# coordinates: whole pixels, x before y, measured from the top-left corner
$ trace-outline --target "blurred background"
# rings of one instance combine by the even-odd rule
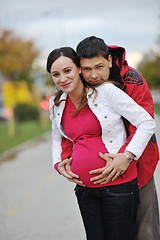
[[[103,0],[96,1],[90,0],[83,0],[79,1],[71,0],[0,0],[0,191],[1,195],[0,202],[0,239],[7,240],[28,240],[75,239],[80,240],[85,239],[85,234],[73,191],[74,185],[67,181],[52,169],[51,150],[51,124],[48,109],[50,96],[56,92],[49,75],[46,71],[46,60],[50,52],[55,48],[65,46],[70,46],[76,49],[77,44],[86,37],[93,35],[104,39],[108,45],[118,45],[126,48],[126,58],[130,66],[134,67],[146,78],[154,100],[156,122],[157,122],[156,134],[160,144],[160,0],[123,0],[119,1]],[[160,164],[155,173],[159,200],[160,203]]]
[[[139,70],[146,79],[152,92],[155,103],[155,110],[159,109],[159,102],[160,76],[160,0],[141,0],[127,1],[129,0],[116,1],[100,0],[96,2],[89,0],[74,1],[72,0],[65,1],[65,0],[54,1],[48,0],[34,0],[30,1],[26,0],[0,0],[0,103],[0,153],[15,145],[34,137],[50,129],[50,124],[48,121],[48,101],[51,95],[54,94],[54,86],[45,69],[47,56],[54,48],[64,46],[70,46],[75,49],[79,41],[88,36],[94,35],[103,38],[108,45],[118,45],[126,48],[126,57],[129,65]]]

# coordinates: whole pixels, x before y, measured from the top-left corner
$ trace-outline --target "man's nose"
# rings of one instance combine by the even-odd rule
[[[95,79],[96,77],[97,79],[97,74],[96,70],[92,70],[91,75],[91,77]]]

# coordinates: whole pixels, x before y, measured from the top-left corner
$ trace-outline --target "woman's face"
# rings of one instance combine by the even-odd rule
[[[78,68],[70,58],[63,56],[61,56],[52,64],[51,69],[51,74],[53,81],[58,89],[62,90],[63,92],[70,93],[74,92],[82,83],[80,76],[81,71],[80,68]]]

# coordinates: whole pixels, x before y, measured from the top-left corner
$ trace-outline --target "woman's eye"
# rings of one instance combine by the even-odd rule
[[[60,75],[58,73],[54,73],[53,76],[54,77],[58,77]]]
[[[71,72],[71,69],[67,69],[66,68],[65,73],[67,73]]]

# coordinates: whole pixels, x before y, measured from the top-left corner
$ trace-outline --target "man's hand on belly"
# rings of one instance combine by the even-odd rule
[[[108,167],[109,167],[113,160],[113,159],[107,156],[107,154],[103,154],[100,152],[99,154],[102,159],[106,161],[106,166],[102,168],[96,169],[89,172],[91,174],[98,174],[98,176],[91,178],[90,181],[94,182],[94,184],[102,183],[106,183],[106,176],[103,175],[103,174]]]
[[[93,178],[91,178],[91,181],[93,181],[95,185],[96,184],[102,184],[102,185],[114,180],[125,172],[128,167],[130,163],[129,162],[124,156],[122,153],[114,154],[105,154],[99,153],[100,157],[106,161],[106,166],[103,168],[91,171],[90,170],[90,174],[99,174],[99,175]]]

